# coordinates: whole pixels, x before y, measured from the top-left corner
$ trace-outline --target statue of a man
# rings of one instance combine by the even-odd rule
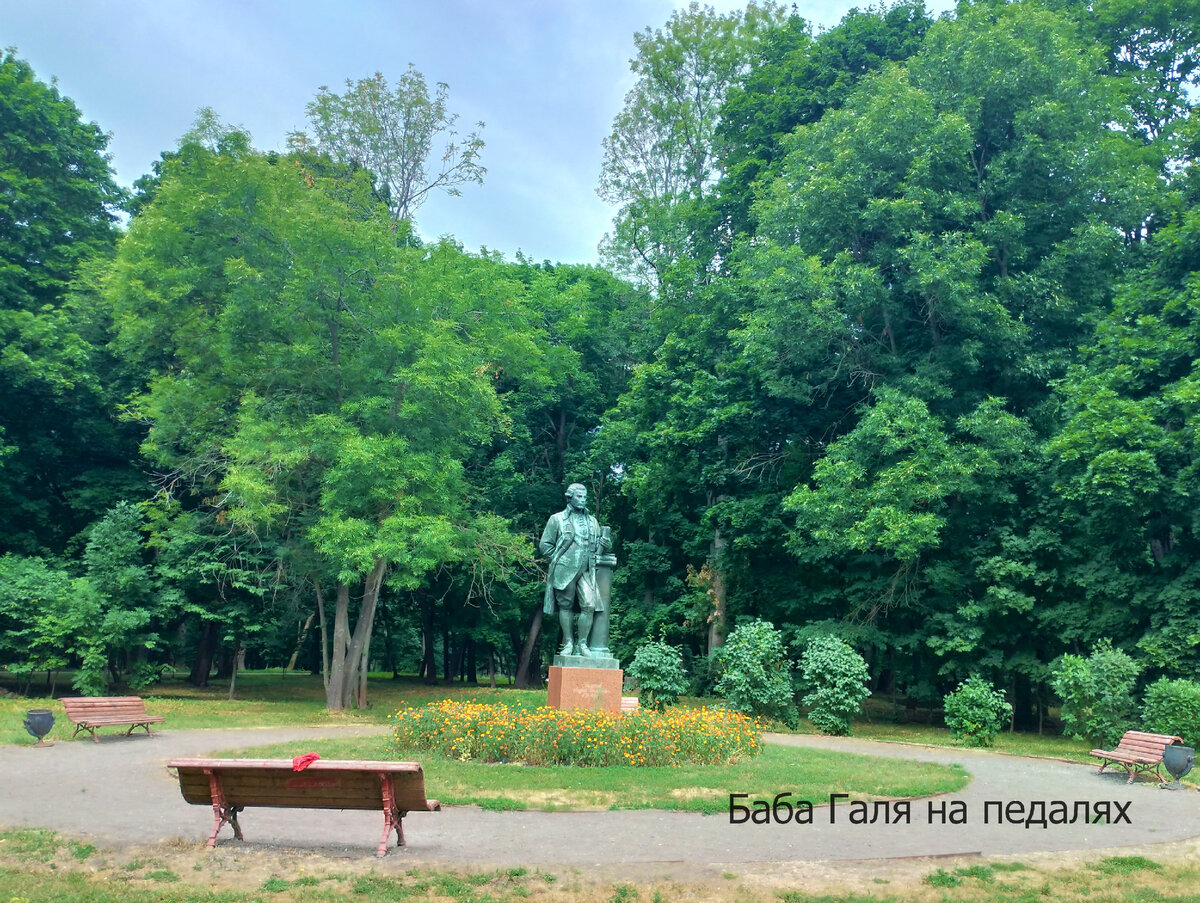
[[[596,585],[596,563],[598,555],[611,549],[611,540],[607,529],[601,530],[595,517],[586,510],[587,490],[582,484],[572,483],[566,491],[567,508],[549,517],[539,544],[540,553],[550,558],[544,600],[544,613],[550,615],[557,611],[563,642],[559,655],[590,655],[588,640],[595,612],[604,610],[605,603]],[[580,608],[573,639],[572,609],[576,605]]]

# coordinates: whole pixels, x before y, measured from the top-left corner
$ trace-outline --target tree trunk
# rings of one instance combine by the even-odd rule
[[[187,681],[198,688],[207,688],[209,675],[211,671],[216,642],[218,626],[216,622],[202,622],[200,639],[192,669]]]
[[[297,642],[286,667],[284,671],[293,671],[304,643],[307,639],[312,624],[318,613],[314,611],[308,617],[299,633]]]
[[[318,582],[315,586],[315,594],[319,619],[321,648],[320,661],[321,674],[324,687],[328,696],[331,677],[330,672],[330,659],[328,645],[328,633],[323,594],[320,584]]]
[[[466,666],[465,675],[467,682],[477,686],[478,682],[477,665],[475,643],[472,638],[468,637],[465,639],[466,649]]]
[[[465,637],[461,637],[458,641],[454,648],[452,669],[455,679],[461,682],[465,677],[465,660],[466,646],[468,641]]]
[[[364,593],[353,633],[347,648],[344,661],[344,677],[342,682],[339,708],[348,708],[354,701],[359,694],[365,707],[365,686],[360,689],[359,685],[366,673],[362,666],[363,660],[369,656],[369,645],[380,591],[388,562],[382,558],[377,560],[365,582]]]
[[[346,671],[349,599],[349,586],[339,580],[337,585],[332,646],[330,658],[329,679],[326,685],[327,708],[331,710],[340,710],[344,708],[344,691],[346,679]]]
[[[365,709],[367,706],[367,684],[369,673],[369,637],[368,642],[364,647],[360,665],[360,677],[358,685],[358,692],[356,704],[359,709]]]
[[[565,474],[565,451],[567,442],[566,423],[566,408],[559,410],[557,418],[554,422],[555,432],[556,459],[553,471],[556,481],[562,481]]]
[[[527,688],[540,687],[540,661],[536,677],[532,672],[534,665],[534,653],[538,646],[539,635],[543,620],[543,603],[539,600],[530,622],[530,626],[522,649],[515,676],[515,686],[519,688]]]
[[[235,651],[233,657],[228,694],[227,698],[231,700],[235,698],[236,686],[236,680],[239,669],[244,663],[244,648],[239,641],[235,645]]]
[[[422,588],[417,591],[421,618],[423,650],[421,672],[421,678],[428,686],[437,684],[435,666],[433,601],[426,588]]]
[[[724,643],[727,632],[727,592],[725,580],[720,561],[721,554],[726,544],[725,540],[717,526],[710,544],[710,563],[711,579],[709,589],[713,603],[713,611],[709,614],[708,624],[707,651],[710,656]]]

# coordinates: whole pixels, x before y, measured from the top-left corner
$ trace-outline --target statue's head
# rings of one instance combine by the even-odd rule
[[[571,508],[578,510],[585,508],[587,501],[587,489],[582,483],[572,483],[566,490],[565,495]]]

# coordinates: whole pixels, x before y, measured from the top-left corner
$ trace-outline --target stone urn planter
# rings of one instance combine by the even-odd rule
[[[1194,748],[1176,744],[1165,747],[1163,753],[1163,765],[1175,779],[1172,789],[1178,789],[1180,785],[1180,778],[1189,773],[1195,765],[1196,757]]]
[[[47,743],[44,738],[54,726],[55,720],[53,712],[48,709],[34,709],[28,710],[24,723],[26,730],[38,741],[36,746],[52,746],[53,742]]]

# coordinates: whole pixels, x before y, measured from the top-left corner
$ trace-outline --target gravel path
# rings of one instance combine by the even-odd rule
[[[769,742],[961,765],[974,777],[962,792],[937,798],[936,803],[963,801],[968,819],[962,826],[929,821],[927,801],[913,801],[911,825],[851,825],[848,808],[839,805],[835,824],[830,824],[828,808],[817,808],[812,825],[731,825],[727,817],[663,811],[607,811],[564,813],[483,811],[475,807],[450,807],[439,813],[414,813],[404,820],[409,846],[385,862],[398,864],[549,867],[611,872],[615,866],[632,877],[692,875],[769,863],[864,860],[968,854],[996,855],[1095,849],[1161,843],[1200,836],[1200,798],[1196,793],[1161,790],[1146,781],[1127,786],[1123,775],[1098,775],[1092,766],[971,751],[811,736],[769,735]],[[165,764],[171,758],[275,742],[380,733],[378,726],[207,731],[164,731],[152,737],[109,734],[98,743],[61,741],[51,748],[0,747],[0,825],[46,827],[109,847],[177,840],[202,845],[212,827],[210,809],[186,804]],[[372,855],[382,827],[381,816],[370,812],[252,809],[242,815],[247,850],[291,848],[358,859]],[[984,823],[984,801],[1118,801],[1128,805],[1129,824],[1021,825]],[[235,844],[227,827],[218,842],[223,847]]]

